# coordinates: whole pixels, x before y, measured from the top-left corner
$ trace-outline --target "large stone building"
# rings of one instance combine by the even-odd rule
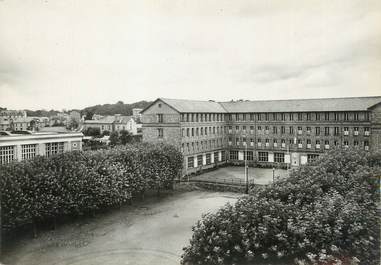
[[[35,133],[25,132],[24,134],[18,133],[13,133],[2,131],[0,131],[0,165],[14,161],[20,161],[32,158],[38,155],[45,156],[50,156],[56,154],[62,153],[67,151],[82,150],[82,140],[83,134],[71,132],[69,133],[56,133],[52,132],[40,133]]]
[[[317,158],[321,153],[333,148],[345,148],[350,147],[368,150],[381,150],[381,97],[359,97],[355,98],[337,98],[261,101],[241,101],[222,102],[169,99],[159,98],[142,111],[143,135],[143,142],[164,142],[172,144],[178,147],[184,155],[184,162],[185,174],[193,173],[198,170],[208,168],[227,161],[234,163],[242,163],[247,158],[250,164],[254,162],[264,165],[285,167],[305,164]]]

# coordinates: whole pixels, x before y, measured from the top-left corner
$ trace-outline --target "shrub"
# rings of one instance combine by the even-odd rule
[[[189,246],[184,248],[182,264],[251,264],[265,262],[281,264],[292,264],[296,262],[307,264],[357,264],[358,259],[362,264],[379,264],[380,256],[380,219],[377,213],[379,198],[380,155],[350,150],[335,150],[324,155],[312,165],[303,166],[292,172],[290,177],[263,188],[254,188],[249,196],[239,199],[235,205],[227,205],[215,214],[205,215],[193,228],[194,232]]]
[[[178,177],[182,168],[182,154],[172,146],[143,144],[145,145],[127,145],[108,150],[90,151],[85,152],[79,151],[69,152],[49,157],[37,157],[31,160],[7,164],[0,167],[0,185],[2,196],[2,223],[4,227],[16,227],[28,223],[45,220],[65,215],[79,215],[113,206],[118,206],[130,200],[135,196],[142,193],[148,189],[161,189],[169,187],[174,178]]]

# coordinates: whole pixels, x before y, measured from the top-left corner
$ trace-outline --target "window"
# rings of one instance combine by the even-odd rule
[[[315,118],[317,121],[320,120],[320,113],[315,113]]]
[[[238,151],[230,151],[230,160],[238,160]]]
[[[289,113],[289,119],[290,121],[294,120],[293,113]]]
[[[312,163],[318,159],[319,155],[317,154],[307,154],[307,163]]]
[[[278,133],[277,127],[275,126],[273,126],[273,133],[276,134]]]
[[[244,159],[251,161],[253,160],[253,151],[246,151],[248,152],[244,152]]]
[[[250,133],[253,134],[254,132],[254,126],[250,126]]]
[[[246,126],[244,126],[242,127],[243,133],[246,133]]]
[[[279,163],[284,163],[284,153],[274,153],[274,162]]]
[[[354,113],[354,120],[357,121],[359,120],[359,116],[358,113]]]
[[[289,134],[294,134],[294,129],[291,125],[289,128]]]
[[[239,126],[236,126],[235,129],[236,132],[240,131],[239,130]]]
[[[329,135],[329,127],[326,127],[324,128],[325,136],[327,136]]]
[[[370,135],[370,131],[369,127],[364,127],[364,134],[365,136],[369,136]]]
[[[188,168],[194,168],[194,157],[193,156],[191,157],[186,158],[189,160],[187,162]]]
[[[281,126],[281,134],[285,134],[285,126]]]
[[[198,166],[202,166],[203,164],[203,156],[201,155],[197,155],[197,164]]]
[[[262,127],[260,126],[258,126],[258,131],[261,131],[262,129]]]
[[[327,122],[329,119],[329,113],[324,113],[324,117]]]
[[[310,121],[311,119],[311,113],[307,113],[307,120]]]
[[[246,114],[242,114],[243,118],[243,121],[246,121]]]
[[[221,161],[225,161],[225,151],[222,151],[221,154]]]
[[[239,143],[239,138],[236,138],[236,144],[238,147]]]
[[[21,145],[21,148],[22,160],[24,160],[32,158],[36,156],[36,144],[24,144],[26,145]]]
[[[344,147],[348,147],[349,143],[348,140],[344,140]]]
[[[210,165],[211,163],[211,155],[212,154],[208,153],[206,155],[206,165]]]
[[[306,127],[306,130],[307,134],[311,134],[311,127]]]
[[[218,156],[218,152],[214,152],[214,163],[217,163],[219,157]]]
[[[208,133],[207,131],[208,127],[205,127],[204,132],[206,136]]]
[[[64,143],[62,142],[56,142],[54,143],[47,143],[45,144],[46,156],[48,156],[48,157],[55,154],[63,153],[64,149]],[[159,128],[158,130],[160,130]]]
[[[339,113],[334,113],[334,119],[335,121],[339,120]]]
[[[258,152],[258,161],[263,162],[268,162],[268,152]]]
[[[349,113],[345,112],[344,115],[344,120],[347,121],[349,120]]]
[[[0,147],[0,164],[4,164],[12,162],[14,159],[15,161],[15,146],[4,146]]]
[[[359,133],[359,127],[354,127],[354,134],[356,137]]]
[[[265,113],[265,120],[268,121],[269,119],[269,113]]]
[[[359,146],[359,144],[358,140],[354,140],[354,146]]]
[[[302,113],[298,113],[297,116],[299,121],[301,121],[303,117]]]
[[[334,127],[334,134],[335,136],[339,135],[340,132],[339,127]]]
[[[277,113],[273,113],[273,120],[276,121],[277,119]]]
[[[366,112],[365,115],[365,120],[368,121],[369,121],[370,117],[369,112]]]
[[[344,135],[347,136],[349,135],[349,127],[344,127]]]
[[[257,120],[260,121],[262,120],[262,117],[260,113],[258,113],[257,116]]]
[[[186,136],[189,137],[190,135],[190,128],[187,128],[186,131]]]
[[[281,113],[281,120],[284,121],[285,121],[285,114],[283,113]]]
[[[235,120],[238,121],[239,121],[239,114],[235,114]]]
[[[254,121],[254,114],[251,113],[250,116],[250,121]]]
[[[315,127],[315,135],[320,135],[320,127]]]
[[[191,128],[191,136],[194,137],[194,128]]]

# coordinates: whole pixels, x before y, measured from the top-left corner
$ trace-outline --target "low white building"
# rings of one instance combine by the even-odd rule
[[[0,130],[0,164],[5,164],[14,161],[20,161],[33,158],[38,155],[43,156],[49,156],[69,151],[82,150],[82,140],[83,134],[78,132],[62,133],[56,133],[52,132],[40,133],[25,132],[25,134],[14,134]]]

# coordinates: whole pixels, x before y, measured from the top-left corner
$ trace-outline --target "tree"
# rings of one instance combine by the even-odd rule
[[[84,131],[84,135],[88,136],[99,137],[101,135],[100,130],[99,128],[93,127],[89,127]]]
[[[106,130],[105,129],[102,133],[102,136],[109,136],[110,135],[110,131]]]
[[[119,134],[116,130],[114,133],[113,131],[110,135],[110,139],[109,137],[110,143],[110,145],[114,146],[118,144],[119,140]]]
[[[126,130],[122,130],[120,133],[120,135],[119,139],[121,143],[121,144],[126,145],[128,143],[132,142],[132,134]]]

